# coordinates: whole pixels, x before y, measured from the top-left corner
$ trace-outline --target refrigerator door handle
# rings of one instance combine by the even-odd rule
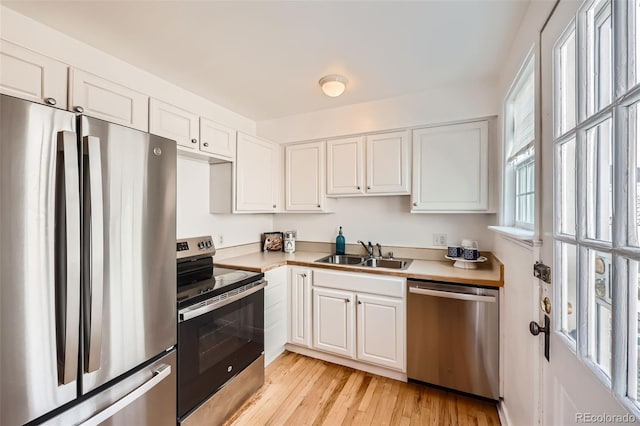
[[[58,380],[61,385],[71,383],[77,379],[79,337],[78,326],[80,303],[80,207],[77,134],[70,131],[60,131],[58,135],[58,149],[62,151],[64,163],[64,189],[66,245],[66,263],[64,307],[64,343],[63,358],[58,364]]]
[[[90,318],[86,372],[88,373],[96,371],[100,368],[101,360],[103,305],[104,263],[103,258],[104,252],[103,219],[104,211],[102,187],[102,171],[100,139],[94,136],[85,136],[82,141],[88,154],[89,179],[91,211],[90,224],[90,308],[89,312]]]
[[[147,393],[171,374],[171,365],[163,364],[153,371],[152,378],[116,402],[112,405],[101,411],[84,422],[79,425],[82,426],[95,426],[114,416],[116,414],[124,409],[139,398]]]

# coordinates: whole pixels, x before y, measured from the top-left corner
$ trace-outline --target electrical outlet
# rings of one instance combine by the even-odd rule
[[[436,246],[447,246],[447,235],[445,234],[433,234],[433,245]]]
[[[221,233],[218,237],[218,244],[223,244],[224,242],[224,237]]]

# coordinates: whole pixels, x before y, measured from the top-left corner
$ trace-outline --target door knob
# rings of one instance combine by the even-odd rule
[[[550,330],[550,319],[548,315],[544,315],[544,326],[540,326],[537,322],[533,321],[529,322],[529,330],[532,335],[536,336],[543,332],[545,338],[544,346],[544,350],[545,358],[549,361]]]

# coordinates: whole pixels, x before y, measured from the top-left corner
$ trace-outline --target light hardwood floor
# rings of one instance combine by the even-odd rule
[[[397,381],[289,352],[286,352],[267,367],[265,374],[265,385],[227,422],[227,426],[236,425],[385,425],[500,425],[495,404],[422,385]]]

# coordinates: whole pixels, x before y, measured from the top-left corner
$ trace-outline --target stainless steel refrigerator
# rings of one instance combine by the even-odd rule
[[[42,105],[0,94],[0,425],[7,426],[20,425],[28,422],[54,424],[176,425],[176,380],[176,263],[175,259],[176,149],[175,141]]]

